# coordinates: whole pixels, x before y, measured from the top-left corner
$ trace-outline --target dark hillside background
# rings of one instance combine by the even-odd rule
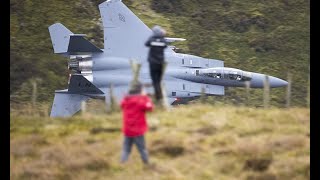
[[[307,106],[307,100],[309,68],[310,36],[310,0],[243,0],[239,1],[223,0],[143,0],[139,1],[125,0],[123,2],[143,21],[150,27],[158,23],[167,29],[169,37],[185,37],[187,41],[175,43],[177,47],[181,48],[181,52],[208,58],[224,60],[225,66],[272,75],[287,80],[287,72],[291,73],[293,78],[291,105],[296,106]],[[41,102],[52,102],[55,89],[65,89],[67,85],[68,72],[67,67],[67,59],[53,53],[48,27],[52,24],[58,22],[62,23],[73,32],[86,34],[90,41],[102,48],[103,33],[98,6],[104,0],[71,0],[67,1],[57,0],[10,0],[10,7],[10,98],[12,103],[25,103],[31,100],[32,87],[31,82],[38,81],[37,100]],[[246,92],[244,88],[227,88],[225,97],[212,97],[208,99],[213,103],[220,102],[231,104],[246,104]],[[281,107],[285,105],[286,88],[271,89],[271,105]],[[263,89],[252,89],[248,104],[254,106],[261,106]]]

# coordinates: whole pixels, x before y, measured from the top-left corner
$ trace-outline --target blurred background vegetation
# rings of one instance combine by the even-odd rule
[[[169,37],[186,37],[187,41],[175,43],[181,52],[214,59],[224,60],[225,66],[272,75],[287,80],[287,73],[291,72],[293,82],[292,87],[291,106],[307,106],[309,66],[310,36],[310,0],[243,0],[239,1],[225,0],[143,0],[139,1],[123,0],[126,5],[144,22],[150,27],[157,23],[167,29]],[[52,104],[55,89],[63,89],[67,88],[68,71],[66,58],[53,54],[52,46],[48,29],[51,24],[58,22],[62,23],[73,32],[87,34],[89,40],[101,48],[103,47],[103,31],[98,6],[103,0],[71,0],[67,1],[57,0],[10,0],[10,97],[12,105],[30,102],[32,98],[32,82],[37,81],[37,101]],[[226,88],[226,97],[210,97],[209,101],[213,103],[220,102],[237,105],[246,104],[253,106],[261,106],[263,89],[251,89],[249,102],[246,101],[246,92],[244,88]],[[285,107],[286,87],[281,88],[271,89],[270,99],[271,106]]]
[[[104,180],[108,179],[117,180],[129,179],[134,180],[210,180],[214,179],[223,180],[305,180],[310,179],[310,110],[306,108],[264,108],[225,106],[203,104],[181,105],[169,111],[165,111],[158,109],[147,115],[149,130],[146,134],[146,144],[152,165],[148,167],[143,166],[137,148],[133,148],[132,153],[127,164],[119,164],[123,138],[121,131],[121,113],[117,111],[107,114],[102,112],[103,102],[89,100],[87,112],[67,118],[57,118],[53,119],[43,115],[44,109],[31,113],[32,109],[22,107],[22,111],[13,111],[10,115],[10,180],[23,180],[27,179],[38,180]]]

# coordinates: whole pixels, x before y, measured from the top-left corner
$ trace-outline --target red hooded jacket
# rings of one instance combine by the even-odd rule
[[[145,116],[145,112],[148,111],[152,111],[153,109],[153,104],[151,100],[148,96],[138,94],[140,95],[127,95],[121,102],[121,107],[123,111],[123,123],[122,130],[125,136],[132,137],[143,135],[148,129],[148,128]]]

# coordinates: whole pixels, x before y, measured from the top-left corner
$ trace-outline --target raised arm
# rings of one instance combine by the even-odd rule
[[[153,111],[154,105],[152,102],[152,100],[147,96],[146,95],[146,99],[144,103],[144,109],[147,111]]]
[[[151,37],[149,38],[148,39],[145,43],[145,46],[150,47],[151,46],[150,42],[151,44],[151,40],[152,38]]]

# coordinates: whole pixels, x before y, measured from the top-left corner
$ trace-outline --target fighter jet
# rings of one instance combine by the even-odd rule
[[[99,5],[104,31],[104,48],[100,49],[85,38],[85,34],[75,34],[60,23],[53,24],[49,28],[50,35],[52,42],[54,53],[61,55],[68,58],[68,67],[70,71],[70,76],[67,89],[55,91],[55,95],[50,116],[53,117],[68,117],[73,115],[80,110],[82,101],[86,101],[90,98],[100,98],[110,102],[110,89],[113,88],[113,93],[118,103],[128,91],[129,85],[133,78],[130,60],[134,60],[137,63],[141,64],[141,70],[139,74],[139,80],[144,84],[151,84],[151,80],[149,72],[149,65],[147,61],[148,49],[144,44],[152,33],[151,29],[147,26],[124,4],[119,0],[107,0]],[[166,70],[162,81],[164,85],[167,98],[170,104],[176,104],[180,99],[191,100],[200,97],[204,90],[205,96],[221,95],[225,95],[225,87],[245,87],[248,81],[251,88],[263,88],[266,75],[258,73],[245,71],[239,69],[224,67],[224,62],[220,60],[203,58],[194,55],[178,53],[174,51],[174,47],[170,47],[165,49],[165,57],[167,64]],[[287,82],[281,79],[269,75],[269,83],[271,88],[286,86]],[[167,37],[167,42],[182,41],[186,39],[181,38],[173,38]],[[145,89],[148,93],[153,94],[153,88],[151,87]]]

